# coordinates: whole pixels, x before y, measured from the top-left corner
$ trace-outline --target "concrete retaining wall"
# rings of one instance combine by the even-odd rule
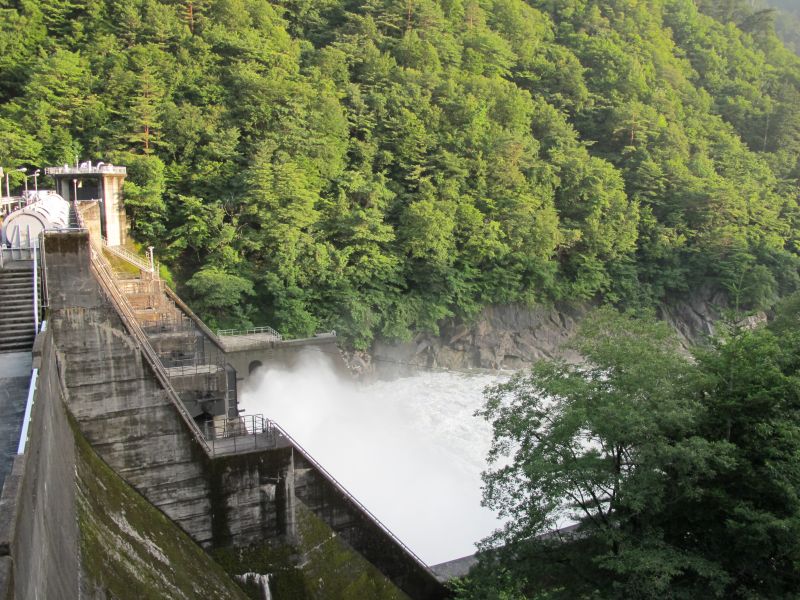
[[[101,227],[101,206],[99,201],[93,201],[89,202],[85,201],[78,204],[78,209],[85,225],[89,230],[92,236],[99,240],[102,236]]]
[[[4,490],[2,512],[4,516],[0,537],[4,538],[3,545],[10,546],[10,560],[5,561],[12,580],[7,598],[78,598],[79,580],[79,534],[75,508],[75,448],[73,435],[62,400],[56,363],[56,355],[51,336],[46,334],[36,342],[41,348],[40,371],[32,414],[30,441],[24,455],[17,458]],[[13,505],[17,510],[6,511]]]
[[[212,507],[214,518],[214,547],[243,546],[262,543],[267,540],[280,543],[293,541],[295,535],[294,496],[294,478],[291,447],[216,458],[212,463],[210,472]]]
[[[87,233],[59,233],[45,236],[44,254],[50,292],[49,322],[58,350],[67,404],[84,434],[97,452],[115,471],[201,544],[209,543],[212,536],[208,481],[204,469],[204,453],[144,361],[135,341],[126,331],[120,318],[101,290],[89,269],[89,242]]]
[[[431,600],[446,597],[445,589],[432,573],[418,563],[365,511],[304,456],[303,450],[291,446],[215,459],[212,468],[212,509],[215,515],[214,548],[241,547],[263,544],[265,540],[296,542],[296,498],[327,525],[343,541],[373,565],[388,579],[412,598]]]

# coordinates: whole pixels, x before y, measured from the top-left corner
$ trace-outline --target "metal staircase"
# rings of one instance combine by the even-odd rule
[[[20,262],[15,267],[0,269],[0,353],[7,352],[19,352],[30,351],[33,345],[36,331],[36,321],[34,313],[34,276],[32,262]]]

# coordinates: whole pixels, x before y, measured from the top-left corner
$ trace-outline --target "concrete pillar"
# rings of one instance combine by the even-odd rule
[[[126,240],[128,227],[124,207],[122,200],[122,187],[125,176],[120,174],[103,173],[102,181],[104,218],[106,228],[105,235],[109,245],[116,246],[124,244]]]
[[[294,448],[292,448],[289,463],[285,471],[284,479],[286,503],[284,509],[284,533],[287,539],[291,543],[296,542],[298,538],[297,531],[295,504],[295,476],[294,453]]]

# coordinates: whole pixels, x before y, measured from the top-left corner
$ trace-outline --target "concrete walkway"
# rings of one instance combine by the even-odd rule
[[[20,433],[30,381],[32,365],[32,352],[17,352],[13,353],[0,353],[0,490],[9,472],[18,447]]]
[[[218,456],[259,451],[289,446],[289,444],[283,437],[271,432],[263,432],[265,433],[235,436],[209,440],[213,455]]]

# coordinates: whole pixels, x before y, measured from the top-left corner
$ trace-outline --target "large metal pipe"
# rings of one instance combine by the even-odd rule
[[[34,239],[44,230],[61,229],[69,227],[69,204],[59,195],[51,191],[40,191],[33,196],[37,199],[24,207],[11,213],[5,220],[3,224],[3,243],[16,247],[31,248]],[[27,238],[23,244],[23,235]]]

